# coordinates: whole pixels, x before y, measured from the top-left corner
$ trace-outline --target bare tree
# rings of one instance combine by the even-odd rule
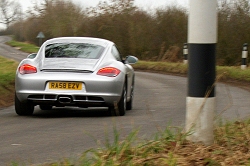
[[[5,24],[7,28],[11,25],[10,24],[17,20],[18,20],[19,16],[20,18],[21,12],[21,7],[19,3],[15,1],[9,0],[0,0],[0,23]]]

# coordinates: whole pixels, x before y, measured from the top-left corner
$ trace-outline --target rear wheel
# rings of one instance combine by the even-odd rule
[[[20,102],[20,101],[17,97],[15,93],[15,110],[18,115],[23,116],[28,116],[33,114],[34,110],[34,105],[30,104],[32,103],[26,102]]]
[[[51,110],[53,106],[49,105],[41,105],[39,106],[41,110]]]
[[[132,110],[133,101],[134,93],[134,79],[133,82],[131,86],[130,100],[130,102],[129,100],[126,104],[126,109],[128,110]]]
[[[124,85],[123,91],[120,101],[118,103],[114,103],[114,106],[109,107],[109,111],[111,112],[111,115],[119,116],[123,116],[125,115],[127,99],[126,94],[127,96],[126,85]]]

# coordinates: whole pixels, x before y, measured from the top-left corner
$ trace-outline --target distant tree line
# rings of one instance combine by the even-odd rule
[[[183,50],[183,44],[187,42],[187,37],[188,9],[176,5],[159,8],[154,11],[149,11],[139,8],[134,5],[134,0],[109,0],[109,2],[100,2],[96,7],[84,8],[75,4],[71,1],[63,0],[43,0],[42,3],[34,5],[25,17],[21,15],[18,20],[9,24],[7,29],[1,32],[1,34],[13,34],[16,40],[38,44],[37,34],[41,31],[44,33],[47,39],[64,36],[87,36],[103,38],[111,40],[115,42],[124,56],[129,54],[134,55],[143,60],[165,61],[169,61],[173,62],[182,61],[183,57],[182,48]],[[250,5],[248,0],[218,0],[218,26],[217,65],[239,65],[241,62],[241,54],[243,43],[250,43]]]

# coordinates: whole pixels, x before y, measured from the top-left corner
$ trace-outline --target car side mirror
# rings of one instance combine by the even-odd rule
[[[36,57],[37,53],[33,53],[31,54],[30,54],[26,57],[29,59],[34,59]]]
[[[129,56],[128,55],[124,61],[125,64],[135,64],[138,60],[138,58],[134,56],[130,56],[132,55]]]

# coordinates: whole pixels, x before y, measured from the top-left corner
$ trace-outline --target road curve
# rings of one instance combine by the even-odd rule
[[[104,145],[106,138],[113,140],[113,128],[115,127],[120,131],[121,140],[134,129],[139,129],[138,137],[143,138],[149,138],[158,131],[164,129],[167,125],[184,126],[185,122],[185,118],[187,86],[187,79],[183,77],[172,76],[160,74],[140,72],[136,72],[135,88],[134,109],[126,112],[126,115],[122,117],[110,117],[107,113],[106,109],[77,109],[79,108],[54,109],[51,111],[40,111],[37,106],[33,116],[27,117],[22,117],[15,115],[14,106],[0,110],[0,165],[6,165],[13,161],[20,163],[33,164],[55,161],[64,157],[74,159],[78,156],[85,150],[99,146],[97,142],[102,146]],[[223,84],[218,84],[216,90],[217,101],[216,112],[219,118],[234,119],[243,118],[250,115],[250,104],[249,100],[250,96],[249,92],[239,88],[230,86]],[[20,61],[22,56],[26,58],[27,54],[20,52],[16,49],[8,48],[2,43],[5,37],[0,37],[0,55]]]
[[[4,56],[17,61],[20,61],[29,55],[30,54],[22,52],[17,49],[12,49],[14,48],[5,44],[6,42],[11,40],[11,37],[7,36],[0,36],[0,56]]]

